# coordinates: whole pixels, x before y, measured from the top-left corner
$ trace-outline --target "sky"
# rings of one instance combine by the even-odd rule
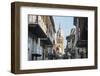
[[[73,17],[69,16],[71,17],[67,16],[53,16],[54,21],[56,30],[56,33],[59,27],[60,26],[62,30],[64,37],[64,49],[66,47],[67,43],[66,36],[70,35],[70,30],[74,27],[73,22]]]

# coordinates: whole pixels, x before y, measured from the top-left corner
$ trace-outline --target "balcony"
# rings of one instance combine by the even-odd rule
[[[47,36],[44,32],[40,27],[39,24],[29,24],[28,30],[34,35],[40,38],[46,38]]]
[[[51,45],[53,42],[52,36],[50,34],[50,30],[49,32],[44,22],[43,21],[42,17],[41,16],[29,15],[29,21],[28,19],[29,24],[28,25],[28,29],[31,33],[37,37],[38,37],[42,40],[40,41],[46,44]]]

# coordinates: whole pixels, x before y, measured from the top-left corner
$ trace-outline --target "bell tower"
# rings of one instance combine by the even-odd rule
[[[59,24],[59,29],[58,27],[56,38],[57,48],[59,48],[59,51],[62,55],[64,52],[64,38],[62,30],[60,25]]]

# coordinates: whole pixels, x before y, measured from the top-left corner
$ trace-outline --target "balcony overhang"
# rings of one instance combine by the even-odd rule
[[[38,23],[36,24],[29,24],[28,26],[28,30],[32,33],[37,37],[39,37],[42,43],[48,45],[52,45],[52,41],[50,39],[40,26]]]
[[[46,44],[47,45],[53,45],[53,44],[49,38],[42,38],[40,39],[42,43],[42,45]]]
[[[87,40],[81,40],[77,41],[77,42],[76,46],[79,47],[87,47],[88,43]]]
[[[29,31],[35,35],[36,36],[40,38],[46,38],[48,36],[46,34],[39,25],[40,24],[28,24],[28,31]]]

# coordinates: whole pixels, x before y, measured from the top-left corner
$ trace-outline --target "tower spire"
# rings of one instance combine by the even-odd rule
[[[61,35],[61,28],[59,23],[59,27],[57,33],[57,37],[60,37]]]

